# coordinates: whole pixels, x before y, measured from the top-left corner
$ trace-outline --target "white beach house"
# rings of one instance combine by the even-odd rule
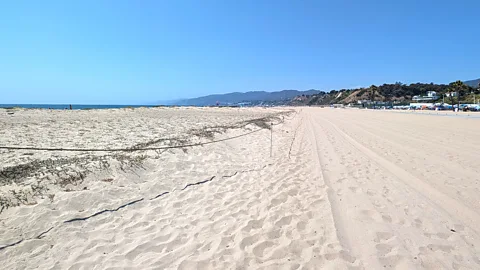
[[[435,91],[427,91],[427,95],[425,96],[414,96],[412,99],[415,101],[433,101],[439,99],[439,97]]]

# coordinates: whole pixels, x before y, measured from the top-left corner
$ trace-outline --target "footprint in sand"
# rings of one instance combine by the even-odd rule
[[[259,229],[263,227],[263,225],[265,218],[258,220],[250,220],[245,227],[242,228],[242,231],[249,232],[254,229]]]
[[[361,188],[353,186],[349,187],[349,189],[354,193],[360,193],[361,192]]]
[[[421,228],[423,223],[423,222],[422,220],[417,218],[417,219],[414,220],[414,224],[416,228]]]
[[[264,241],[266,242],[262,242],[254,247],[253,250],[253,254],[258,257],[263,257],[264,255],[265,249],[269,248],[270,247],[274,246],[274,243],[270,241]]]
[[[396,269],[398,264],[403,260],[404,260],[404,257],[401,255],[396,254],[394,255],[388,255],[384,257],[380,257],[379,259],[380,261],[384,266],[384,268],[391,269]],[[436,269],[435,268],[432,268],[432,269]],[[437,269],[439,269],[440,268],[436,268]]]
[[[321,199],[318,199],[312,202],[312,204],[311,202],[309,206],[312,207],[319,207],[324,204],[325,200],[324,198],[319,198]]]
[[[246,247],[250,246],[259,241],[260,238],[258,234],[254,234],[256,235],[249,236],[244,238],[240,243],[240,248],[243,250],[245,250]]]
[[[357,259],[348,252],[344,250],[343,250],[341,251],[340,252],[340,258],[343,260],[352,264],[354,264],[356,260]]]
[[[302,221],[297,222],[297,226],[296,226],[298,231],[300,232],[304,232],[307,225],[307,222],[302,220]]]
[[[449,238],[451,235],[452,237],[452,233],[439,233],[433,234],[435,233],[424,233],[425,236],[432,239],[440,239],[445,240]]]
[[[283,217],[278,221],[275,223],[275,227],[282,227],[290,224],[292,220],[292,216],[286,216],[284,217]]]
[[[376,208],[383,209],[385,208],[385,205],[382,204],[377,200],[373,201],[372,203]]]
[[[342,183],[347,179],[345,178],[339,178],[336,182],[341,184]]]
[[[388,242],[388,241],[394,237],[394,235],[390,232],[376,232],[376,237],[374,241],[378,243]]]
[[[360,217],[362,220],[369,221],[373,221],[380,222],[381,220],[381,218],[378,212],[371,210],[361,210],[360,213]]]
[[[289,190],[287,191],[289,192],[287,192],[289,196],[295,196],[299,193],[298,189],[293,188]]]
[[[387,223],[392,223],[392,219],[391,216],[387,215],[382,215],[382,220]]]
[[[337,259],[339,255],[338,253],[328,253],[324,255],[325,259],[329,261]]]
[[[280,229],[276,229],[278,230],[274,230],[267,233],[267,238],[271,240],[277,239],[281,237],[282,235],[282,230]]]
[[[283,193],[271,200],[271,204],[270,204],[269,208],[273,208],[286,202],[288,198],[288,195],[284,193]]]
[[[430,250],[435,252],[437,251],[441,251],[447,253],[451,253],[452,250],[454,250],[454,247],[449,245],[444,245],[428,244],[426,248],[430,249]]]
[[[392,251],[393,247],[393,246],[388,244],[380,243],[375,246],[377,250],[378,255],[382,257],[384,257]]]

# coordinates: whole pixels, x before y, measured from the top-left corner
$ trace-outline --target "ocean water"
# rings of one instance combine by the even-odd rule
[[[14,107],[29,108],[55,109],[59,110],[68,109],[70,108],[70,104],[0,104],[0,108],[10,108]],[[146,107],[154,107],[159,105],[88,105],[76,104],[72,104],[72,109],[78,109],[76,110],[83,109],[103,109],[122,108],[133,107],[131,108]]]

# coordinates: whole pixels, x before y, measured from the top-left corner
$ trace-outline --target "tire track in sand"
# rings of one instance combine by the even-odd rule
[[[480,262],[475,251],[474,243],[478,241],[478,237],[470,238],[467,231],[458,219],[453,219],[453,224],[451,217],[417,190],[402,181],[405,176],[400,176],[382,166],[373,158],[357,147],[346,137],[340,132],[338,127],[330,121],[324,118],[330,118],[327,113],[323,118],[314,118],[314,122],[316,133],[323,136],[317,144],[323,152],[320,156],[323,161],[325,174],[329,177],[331,188],[335,190],[333,196],[337,201],[340,211],[339,216],[348,221],[344,225],[343,232],[348,233],[349,244],[366,268],[381,268],[410,269],[418,267],[428,269],[463,268],[476,269]]]
[[[318,142],[317,134],[323,134],[319,130],[314,128],[315,126],[312,121],[311,115],[307,115],[308,119],[310,134],[309,138],[314,141],[312,143],[314,147],[315,147],[312,154],[313,159],[319,169],[319,174],[323,180],[327,188],[327,197],[329,201],[336,231],[336,235],[340,243],[342,249],[343,259],[352,263],[359,269],[364,269],[362,262],[358,260],[352,251],[353,251],[352,245],[347,228],[346,222],[342,216],[338,201],[335,195],[335,191],[332,185],[331,178],[336,177],[326,171],[326,164],[323,159],[319,154],[321,151]]]
[[[335,124],[325,119],[328,122],[332,125],[334,129],[356,148],[393,175],[395,175],[398,179],[416,190],[420,194],[428,199],[438,207],[443,209],[452,216],[457,216],[472,229],[476,231],[475,229],[480,223],[480,218],[477,213],[474,212],[464,206],[436,189],[403,169],[387,160],[363,145],[338,128]]]

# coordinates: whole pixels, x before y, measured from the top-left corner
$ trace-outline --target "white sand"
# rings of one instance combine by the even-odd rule
[[[121,166],[117,158],[108,157],[101,159],[110,166],[106,169],[87,158],[104,154],[10,151],[0,151],[1,169],[36,159],[86,157],[85,164],[59,166],[59,176],[42,167],[45,174],[8,181],[0,177],[0,196],[11,198],[11,190],[28,192],[32,185],[44,187],[43,193],[27,197],[27,204],[9,208],[0,214],[0,247],[23,241],[0,250],[1,268],[12,269],[241,269],[480,269],[480,180],[479,153],[480,119],[360,110],[297,108],[297,113],[286,117],[286,121],[274,127],[273,157],[270,157],[270,131],[265,130],[237,139],[187,149],[125,154],[129,158],[145,155],[140,167]],[[78,111],[21,110],[10,116],[0,109],[0,145],[23,145],[51,147],[125,147],[159,138],[178,137],[194,128],[228,124],[265,116],[285,109],[154,108],[129,110]],[[57,183],[63,171],[85,170],[91,171],[84,180],[63,186]],[[215,139],[238,135],[258,127],[251,124],[246,127],[215,135]],[[73,218],[87,217],[106,209],[115,209],[84,220],[62,223]],[[136,203],[116,210],[119,206],[141,199]],[[210,139],[190,136],[196,142]],[[204,183],[185,187],[189,184],[212,179]]]

